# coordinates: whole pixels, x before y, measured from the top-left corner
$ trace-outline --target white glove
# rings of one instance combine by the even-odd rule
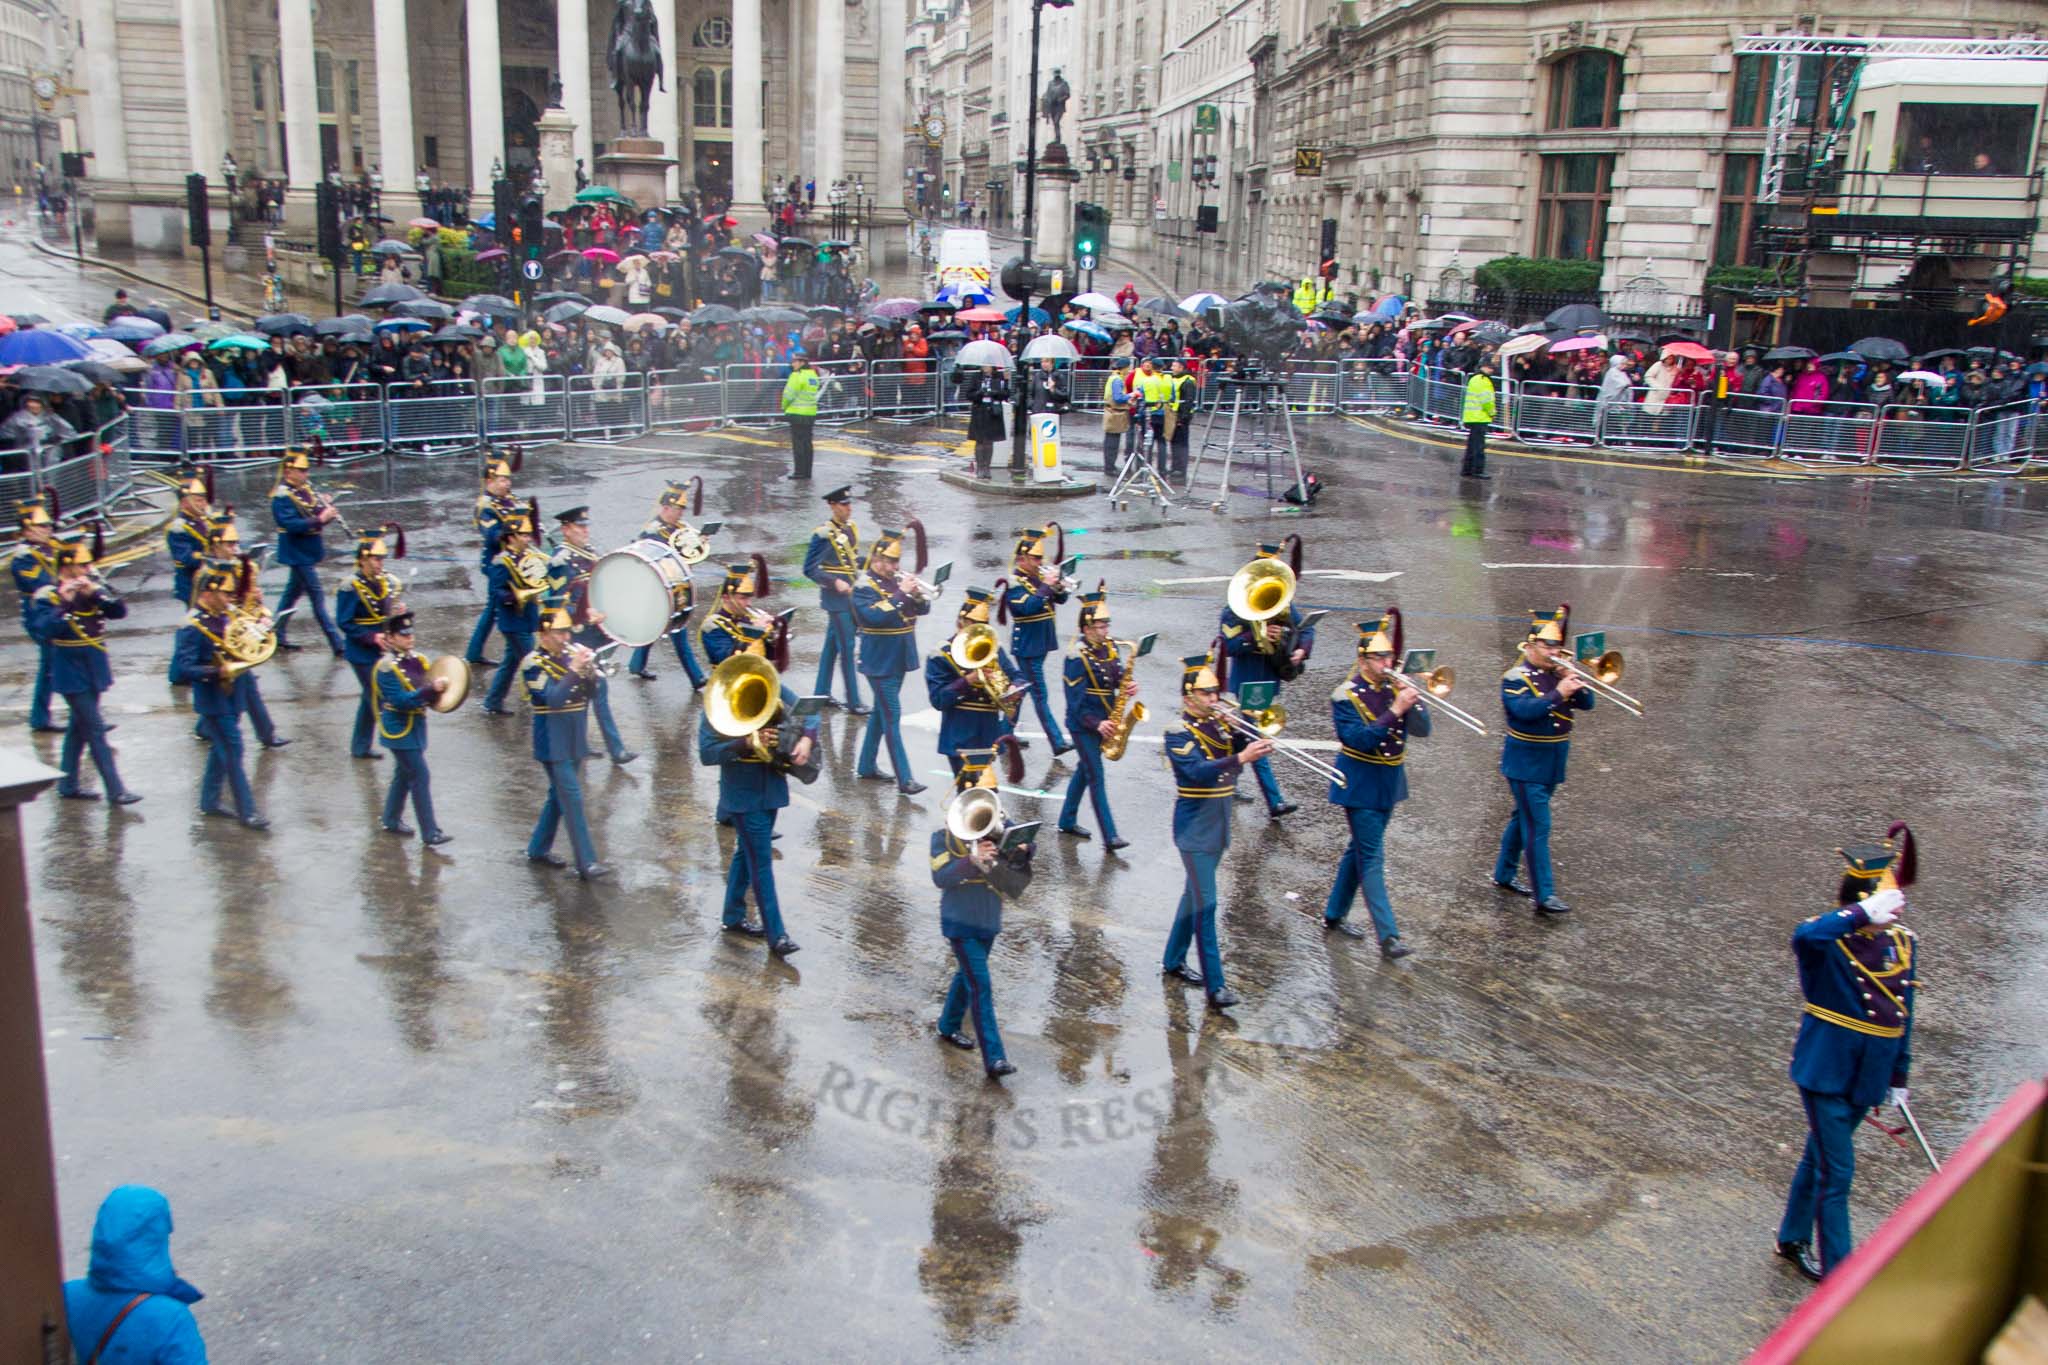
[[[1909,1090],[1905,1087],[1893,1087],[1889,1089],[1884,1103],[1890,1106],[1903,1108],[1909,1101]]]
[[[1875,893],[1860,903],[1869,923],[1880,927],[1888,925],[1897,919],[1905,901],[1903,893],[1894,887]]]

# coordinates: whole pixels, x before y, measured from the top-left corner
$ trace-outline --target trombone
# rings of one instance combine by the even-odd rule
[[[1389,676],[1421,693],[1424,698],[1452,719],[1482,736],[1489,734],[1485,724],[1476,717],[1448,701],[1448,697],[1455,684],[1456,676],[1454,669],[1447,664],[1432,669],[1418,679],[1398,670],[1388,669]]]
[[[1287,758],[1341,787],[1349,786],[1343,774],[1333,765],[1311,756],[1298,747],[1277,738],[1287,719],[1286,711],[1277,704],[1259,711],[1246,712],[1234,703],[1220,700],[1213,706],[1217,715],[1230,727],[1255,739],[1261,738],[1274,740],[1274,753]]]
[[[1625,668],[1624,656],[1620,650],[1608,650],[1589,661],[1590,668],[1581,665],[1575,658],[1566,655],[1560,661],[1565,669],[1582,680],[1596,695],[1604,697],[1638,719],[1644,716],[1644,703],[1613,685],[1623,676]]]

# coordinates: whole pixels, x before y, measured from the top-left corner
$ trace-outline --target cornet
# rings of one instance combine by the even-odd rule
[[[910,573],[899,569],[897,579],[907,593],[927,603],[935,601],[943,592],[943,585],[930,584]]]

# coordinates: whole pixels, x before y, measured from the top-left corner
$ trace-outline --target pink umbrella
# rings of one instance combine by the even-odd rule
[[[0,315],[0,336],[7,335],[17,330],[17,325],[11,316]]]
[[[442,225],[435,219],[424,217],[418,217],[407,222],[410,228],[425,230],[438,230]]]
[[[770,234],[763,232],[756,232],[751,235],[752,240],[765,247],[772,248],[778,244],[776,238]]]
[[[1608,344],[1606,337],[1596,335],[1588,337],[1577,337],[1554,343],[1550,347],[1551,353],[1556,354],[1590,350],[1605,350]]]
[[[978,307],[955,314],[955,320],[965,322],[1000,322],[1006,320],[1006,314],[1001,310],[991,307]]]
[[[591,247],[583,250],[581,254],[586,259],[608,264],[617,263],[620,259],[619,254],[607,248],[599,247]]]
[[[480,263],[495,261],[507,257],[508,253],[504,248],[491,248],[477,254],[474,259]]]

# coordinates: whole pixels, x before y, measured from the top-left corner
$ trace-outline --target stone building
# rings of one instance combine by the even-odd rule
[[[60,69],[58,19],[52,5],[41,0],[0,0],[0,174],[8,191],[18,186],[24,193],[34,193],[34,168],[39,162],[50,166],[50,183],[56,184],[60,126],[50,110],[56,105],[56,75]],[[34,88],[39,77],[47,83],[41,96]]]

